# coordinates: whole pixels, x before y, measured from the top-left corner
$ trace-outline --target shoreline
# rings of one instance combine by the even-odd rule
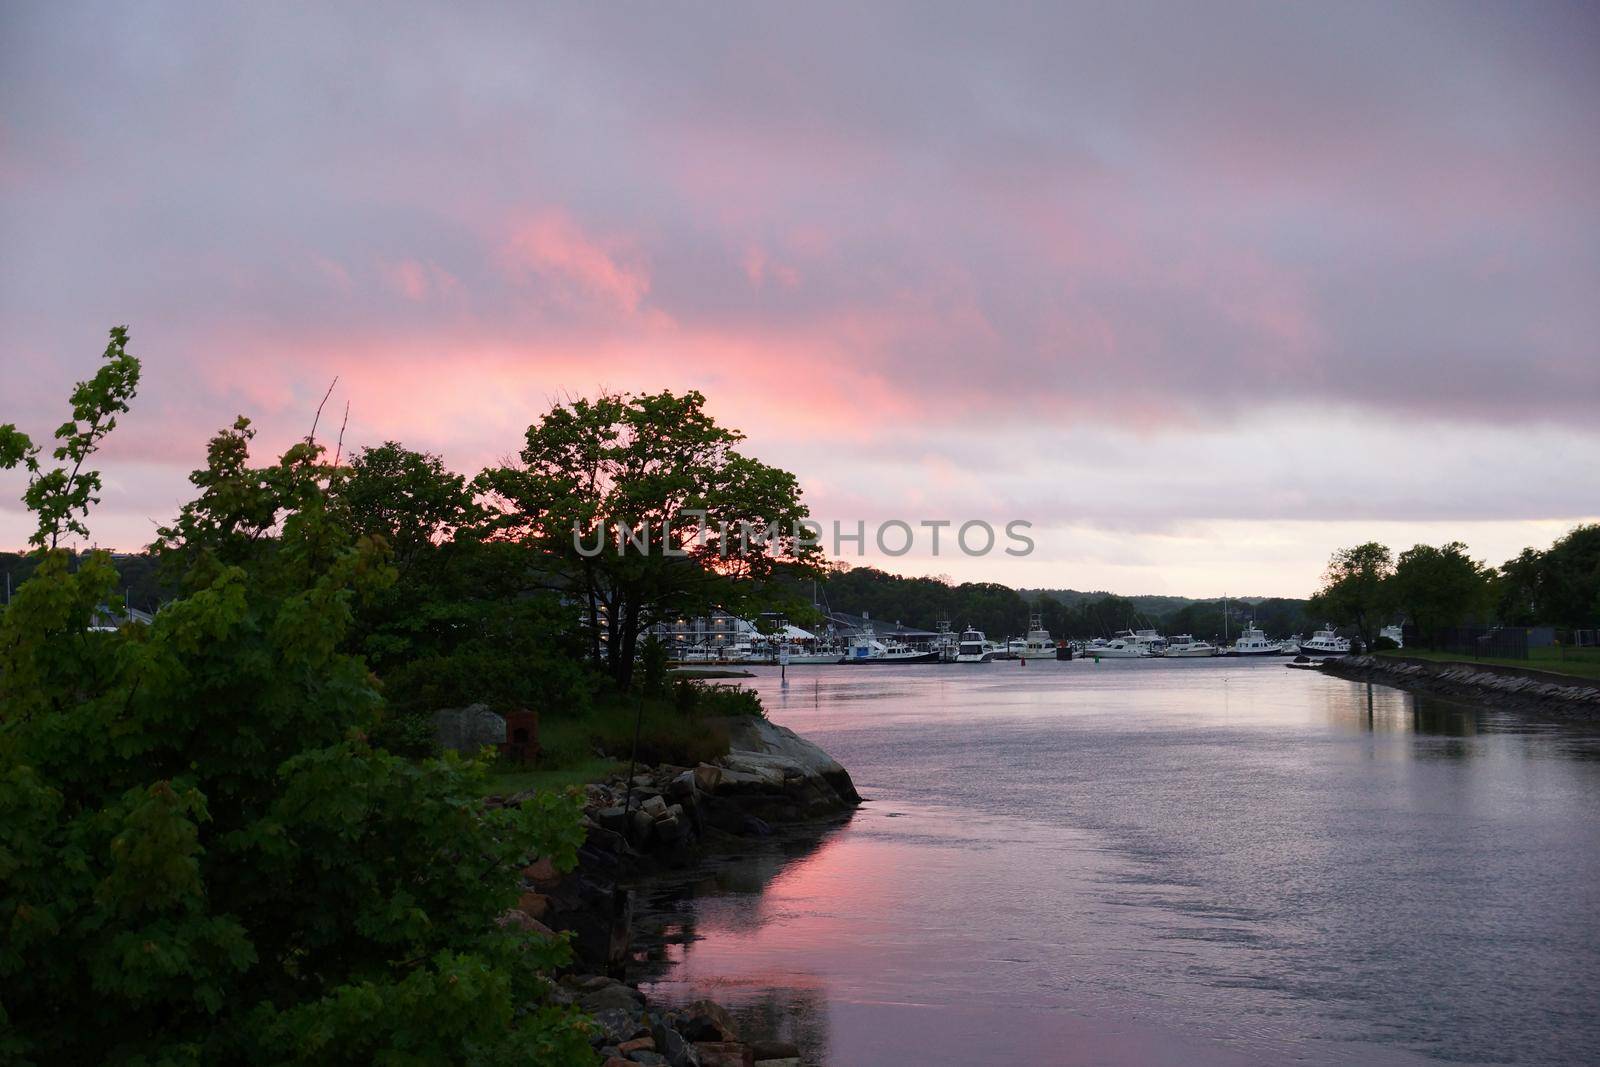
[[[560,875],[544,860],[524,870],[525,893],[508,919],[533,929],[571,932],[574,962],[559,979],[556,1000],[578,1006],[596,1020],[596,1063],[611,1067],[643,1063],[687,1067],[804,1067],[798,1047],[768,1034],[742,1034],[725,1008],[705,999],[677,1009],[651,1003],[639,986],[651,982],[651,954],[660,951],[659,931],[637,928],[635,902],[652,880],[716,858],[744,856],[752,843],[784,839],[808,848],[845,823],[862,801],[847,770],[814,743],[763,718],[725,719],[731,735],[730,751],[716,763],[687,768],[667,765],[639,768],[629,785],[622,774],[585,787],[584,840],[575,869]],[[520,795],[498,801],[516,804]]]
[[[1600,683],[1531,668],[1386,656],[1359,655],[1324,661],[1321,671],[1335,677],[1377,683],[1423,695],[1486,704],[1501,708],[1556,717],[1600,720]]]

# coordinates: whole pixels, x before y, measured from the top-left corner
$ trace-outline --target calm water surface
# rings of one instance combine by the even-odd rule
[[[653,993],[672,1002],[708,995],[736,1008],[755,1032],[783,1031],[823,1064],[1257,1064],[1580,1063],[1600,1060],[1600,731],[1457,706],[1284,668],[1281,661],[1078,662],[947,666],[791,668],[786,687],[767,669],[755,680],[773,719],[814,739],[848,767],[869,804],[820,840],[771,842],[744,860],[691,872],[663,916],[670,941]]]

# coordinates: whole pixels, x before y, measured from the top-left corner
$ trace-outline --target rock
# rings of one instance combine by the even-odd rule
[[[800,1052],[798,1046],[791,1042],[775,1040],[762,1040],[750,1042],[753,1056],[756,1061],[773,1060],[798,1059]]]
[[[653,818],[659,818],[665,815],[667,811],[667,804],[661,796],[657,795],[648,798],[640,805],[640,809],[648,814]]]
[[[753,1067],[802,1067],[802,1062],[799,1057],[784,1057],[782,1058],[756,1059]]]
[[[543,919],[551,907],[551,899],[546,895],[534,892],[527,892],[520,895],[517,910],[535,920]]]
[[[801,780],[816,792],[818,801],[839,808],[851,807],[861,801],[847,771],[818,746],[787,729],[761,718],[745,717],[733,721],[731,728],[730,752],[723,762],[726,768],[743,774],[760,776],[782,785],[792,778]]]
[[[629,1054],[629,1060],[635,1064],[641,1064],[654,1065],[654,1067],[667,1067],[668,1061],[665,1057],[656,1052],[649,1050],[640,1050]]]
[[[680,799],[691,797],[696,790],[696,772],[687,770],[675,776],[669,783],[666,790],[667,794]]]
[[[520,910],[510,909],[497,918],[497,925],[504,929],[515,929],[530,933],[548,937],[554,937],[554,930]]]
[[[693,770],[694,783],[697,790],[706,793],[712,793],[716,791],[722,777],[722,768],[712,765],[702,763]]]
[[[612,1007],[596,1010],[587,1008],[600,1032],[598,1040],[592,1039],[597,1044],[617,1046],[619,1050],[622,1043],[630,1040],[644,1030],[641,1013],[637,1008],[623,1008]]]
[[[749,1046],[733,1041],[724,1042],[696,1041],[693,1046],[700,1060],[701,1067],[753,1067],[754,1062]]]
[[[440,747],[464,753],[475,753],[485,746],[494,746],[507,742],[505,719],[489,709],[488,705],[479,703],[462,708],[438,710],[432,716],[435,738]]]
[[[690,1004],[683,1012],[684,1021],[679,1028],[684,1037],[697,1044],[704,1042],[732,1042],[738,1039],[737,1028],[728,1011],[712,1001],[703,998]]]
[[[653,817],[645,811],[636,809],[632,815],[632,822],[630,838],[637,845],[642,845],[649,840],[655,821]]]
[[[659,1020],[652,1028],[652,1034],[657,1050],[665,1056],[671,1067],[697,1067],[699,1061],[692,1048],[679,1032]]]
[[[549,857],[541,857],[523,869],[523,877],[536,884],[553,883],[559,879],[559,875]]]
[[[654,825],[654,833],[661,842],[668,844],[677,843],[685,834],[685,824],[675,817],[669,816],[657,821]]]
[[[594,818],[600,826],[609,831],[619,834],[625,834],[628,826],[628,811],[624,805],[614,805],[599,809],[594,814]]]
[[[644,999],[643,994],[632,987],[610,978],[600,977],[597,982],[590,980],[579,988],[578,1003],[583,1010],[593,1012],[615,1009],[627,1011],[635,1018],[639,1017]],[[640,1035],[645,1029],[638,1028],[620,1038],[626,1040]]]
[[[642,1036],[637,1038],[623,1042],[617,1046],[618,1052],[625,1055],[638,1051],[648,1050],[655,1051],[655,1042],[651,1036]]]
[[[617,1056],[610,1056],[604,1062],[603,1067],[633,1067],[634,1062]]]
[[[741,824],[741,829],[745,834],[762,837],[771,835],[773,829],[767,822],[753,815],[744,815]]]

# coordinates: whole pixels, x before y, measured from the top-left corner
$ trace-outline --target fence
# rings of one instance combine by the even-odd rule
[[[1529,629],[1524,627],[1502,627],[1494,628],[1464,627],[1442,629],[1435,632],[1428,646],[1435,651],[1478,658],[1529,659]]]

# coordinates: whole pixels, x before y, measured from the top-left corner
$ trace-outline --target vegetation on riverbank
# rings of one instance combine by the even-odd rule
[[[637,711],[641,759],[692,763],[727,752],[726,716],[761,713],[753,693],[667,679],[662,649],[644,648],[637,679],[631,647],[653,619],[723,601],[759,602],[775,567],[806,568],[805,554],[783,561],[783,542],[729,545],[712,556],[635,556],[602,567],[569,553],[558,512],[597,529],[614,516],[663,536],[669,517],[698,506],[739,525],[800,508],[792,477],[733,452],[734,435],[704,417],[700,396],[606,397],[598,408],[569,403],[530,427],[522,461],[469,482],[431,456],[390,443],[330,457],[313,430],[275,461],[255,465],[250,422],[242,417],[211,440],[193,500],[160,532],[152,553],[170,597],[150,624],[97,630],[123,579],[108,552],[71,553],[102,484],[88,462],[134,397],[141,367],[116,329],[97,375],[77,386],[50,454],[10,424],[0,427],[0,468],[26,471],[25,502],[39,522],[27,568],[0,616],[0,1059],[20,1063],[366,1063],[404,1049],[407,1063],[576,1064],[593,1060],[584,1017],[552,997],[546,975],[569,958],[567,942],[521,911],[525,872],[569,869],[583,834],[577,797],[546,791],[512,808],[484,802],[512,782],[559,787],[609,773],[633,745]],[[542,712],[547,759],[513,778],[483,757],[436,753],[430,711],[473,703]],[[625,670],[611,653],[618,640],[630,647]]]
[[[1600,648],[1580,648],[1547,647],[1530,649],[1528,659],[1486,657],[1478,658],[1451,653],[1412,648],[1380,651],[1376,654],[1383,657],[1420,659],[1443,663],[1457,663],[1470,666],[1481,665],[1513,667],[1569,676],[1575,679],[1588,680],[1600,680]]]
[[[1370,542],[1337,551],[1331,557],[1320,589],[1311,602],[1311,611],[1353,628],[1367,648],[1378,648],[1378,630],[1389,622],[1404,619],[1414,636],[1408,645],[1430,647],[1444,630],[1466,626],[1525,626],[1539,624],[1576,631],[1600,625],[1600,525],[1579,525],[1543,552],[1529,548],[1497,569],[1470,558],[1465,545],[1455,541],[1441,546],[1417,545],[1395,556],[1386,545]],[[1530,655],[1544,655],[1545,650],[1530,649]]]

